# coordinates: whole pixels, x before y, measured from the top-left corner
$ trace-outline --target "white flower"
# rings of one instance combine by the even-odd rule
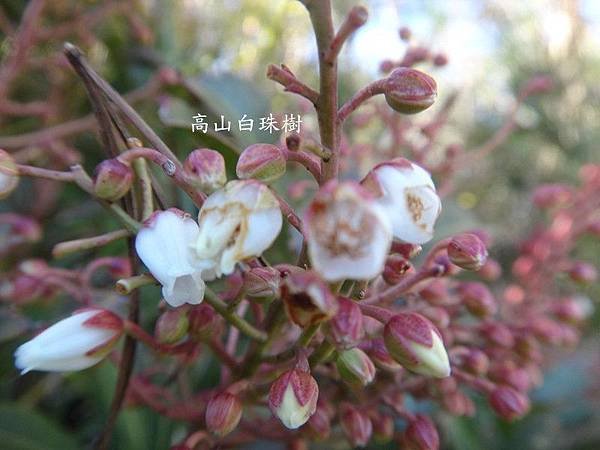
[[[56,323],[29,341],[17,348],[15,352],[15,366],[24,373],[34,370],[51,371],[66,371],[81,370],[93,366],[105,357],[117,342],[123,331],[123,322],[118,316],[107,310],[92,309],[94,310],[84,310]]]
[[[377,196],[377,202],[382,206],[389,217],[392,225],[394,237],[403,241],[414,244],[423,244],[432,239],[434,225],[441,211],[441,202],[429,173],[419,166],[403,158],[396,159],[376,165],[361,183]]]
[[[198,237],[198,226],[190,216],[177,209],[170,209],[155,213],[138,233],[135,244],[137,253],[154,277],[161,283],[163,297],[171,306],[176,307],[186,303],[193,304],[198,304],[202,302],[204,295],[205,285],[202,272],[211,269],[212,262],[200,260],[195,253],[193,247]]]
[[[346,279],[365,280],[373,278],[382,272],[392,239],[391,226],[387,217],[371,196],[358,184],[351,182],[338,183],[333,180],[320,189],[308,208],[304,221],[304,231],[307,238],[309,257],[314,268],[325,280],[334,282]]]
[[[217,191],[208,197],[200,210],[198,220],[200,229],[196,247],[198,258],[211,260],[215,262],[215,272],[217,276],[232,274],[237,262],[251,257],[258,256],[272,244],[281,230],[282,224],[282,218],[278,201],[266,186],[254,180],[236,180],[228,183],[224,188]]]

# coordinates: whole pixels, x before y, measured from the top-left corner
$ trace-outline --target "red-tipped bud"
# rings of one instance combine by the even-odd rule
[[[482,325],[481,328],[484,337],[492,344],[499,347],[509,348],[513,348],[515,342],[514,335],[510,329],[505,325],[501,323],[497,322],[489,322]]]
[[[398,112],[405,114],[413,114],[421,112],[428,108],[434,103],[437,96],[437,86],[435,80],[428,75],[417,70],[405,67],[399,67],[392,72],[388,77],[384,89],[384,93],[386,101],[391,108]]]
[[[384,340],[379,338],[370,342],[368,353],[374,363],[378,369],[388,372],[393,373],[399,372],[403,370],[402,366],[392,358],[387,349]]]
[[[586,284],[592,283],[596,281],[598,277],[596,268],[591,264],[579,261],[574,263],[568,272],[571,279],[577,283]]]
[[[493,390],[488,399],[491,406],[496,413],[505,420],[511,421],[521,417],[527,413],[530,406],[528,398],[518,391],[510,387],[504,386],[500,386]]]
[[[205,418],[207,430],[220,437],[225,436],[233,431],[239,423],[242,415],[242,404],[239,398],[235,395],[226,391],[217,394],[210,399],[207,405]]]
[[[390,442],[392,440],[394,433],[394,421],[392,416],[386,414],[376,413],[377,414],[372,414],[371,419],[373,430],[373,438],[376,443],[383,444]]]
[[[563,205],[571,200],[573,192],[572,193],[572,188],[564,184],[545,184],[536,188],[533,195],[533,203],[539,208],[550,208]]]
[[[421,415],[417,415],[414,420],[410,421],[403,435],[404,450],[438,450],[439,446],[439,436],[436,428],[432,421],[428,417]]]
[[[171,344],[179,341],[187,334],[189,322],[186,312],[179,308],[175,309],[168,309],[160,315],[155,325],[155,337],[160,343]]]
[[[471,399],[461,391],[455,390],[456,391],[445,393],[443,394],[441,399],[444,407],[448,412],[455,416],[472,416],[475,411],[475,406]]]
[[[342,379],[351,385],[358,386],[365,386],[372,382],[375,376],[375,366],[367,354],[358,348],[355,348],[343,351],[339,353],[336,362],[337,369]]]
[[[353,447],[363,447],[367,445],[371,437],[373,429],[371,420],[366,413],[351,405],[346,403],[341,406],[340,420],[342,428],[348,440]]]
[[[94,194],[100,198],[109,201],[115,201],[121,198],[128,192],[132,185],[134,176],[133,172],[130,166],[115,158],[102,161],[94,170],[93,184]]]
[[[265,182],[273,181],[284,175],[286,170],[286,159],[282,151],[274,145],[261,143],[259,144],[254,144],[246,148],[241,154],[237,162],[236,171],[238,178],[243,179],[256,179]]]
[[[568,298],[561,301],[553,306],[553,311],[557,318],[563,322],[573,324],[577,324],[586,319],[589,315],[591,307],[591,301],[588,299],[579,297],[577,298]]]
[[[318,402],[317,407],[315,412],[308,421],[308,423],[310,430],[310,435],[316,440],[323,440],[327,439],[330,435],[331,431],[331,417],[327,407],[320,402]]]
[[[288,318],[301,327],[305,327],[331,319],[338,312],[338,304],[337,300],[330,290],[327,284],[318,277],[318,275],[310,271],[290,273],[285,279],[281,287],[281,292]]]
[[[217,335],[221,328],[222,324],[219,316],[210,305],[202,304],[201,305],[193,306],[188,313],[188,332],[195,340],[200,341],[207,339],[214,335]]]
[[[447,252],[451,262],[459,267],[466,270],[477,271],[483,266],[487,259],[488,255],[487,249],[479,237],[474,234],[469,233],[465,233],[454,237],[448,245]]]
[[[420,297],[421,297],[428,302],[434,305],[439,305],[443,304],[447,301],[448,297],[448,291],[446,283],[444,280],[432,280],[422,289],[419,292]]]
[[[440,307],[432,306],[428,306],[419,311],[421,314],[432,322],[438,329],[442,329],[447,328],[450,322],[450,316],[447,309]]]
[[[528,335],[520,336],[515,339],[515,350],[520,357],[527,361],[539,362],[542,358],[542,354],[539,342],[537,340],[534,336]]]
[[[442,53],[437,53],[439,54],[434,55],[433,60],[434,65],[440,67],[446,66],[448,62],[448,58],[446,54]]]
[[[528,371],[524,369],[514,366],[514,364],[506,363],[502,364],[495,364],[489,371],[488,376],[492,381],[509,386],[520,392],[525,392],[530,389],[532,383]]]
[[[217,151],[205,148],[201,148],[192,151],[185,160],[183,166],[188,182],[198,189],[206,193],[211,193],[224,186],[227,181],[226,174],[225,163],[221,154]]]
[[[17,187],[19,179],[17,166],[11,155],[7,152],[0,149],[0,199],[8,197]]]
[[[560,345],[562,338],[562,328],[557,321],[541,316],[536,318],[531,322],[530,326],[533,333],[541,342],[552,345]]]
[[[495,281],[500,277],[502,273],[502,269],[500,265],[496,260],[488,258],[486,262],[479,271],[478,273],[481,277],[483,279],[487,281]]]
[[[316,410],[319,391],[317,383],[310,373],[296,368],[283,373],[271,386],[269,394],[269,406],[273,414],[281,421],[283,425],[290,429],[295,429],[306,423]]]
[[[397,241],[392,241],[391,252],[393,253],[397,253],[402,256],[406,259],[411,259],[418,255],[422,250],[422,246],[417,244],[413,244]]]
[[[246,295],[252,298],[271,298],[278,295],[281,282],[281,275],[280,271],[272,267],[256,267],[244,272],[243,278],[243,288]]]
[[[459,290],[459,294],[462,301],[465,306],[470,313],[478,317],[484,318],[495,314],[497,310],[497,306],[495,298],[489,290],[483,283],[475,282],[467,282],[460,285]]]
[[[448,356],[440,334],[436,327],[427,319],[418,313],[399,313],[391,318],[384,327],[384,337],[386,348],[392,357],[407,369],[420,374],[440,378],[450,376],[450,366]]]
[[[338,349],[349,349],[357,346],[364,336],[363,316],[359,306],[353,301],[349,299],[340,297],[338,300],[339,306],[337,314],[331,320],[328,325],[329,332],[328,336]]]
[[[469,353],[465,356],[462,362],[463,368],[468,372],[476,376],[482,376],[486,374],[490,366],[490,362],[488,356],[482,351],[478,349],[470,349]]]
[[[391,285],[394,285],[400,282],[404,277],[412,268],[412,264],[406,259],[400,255],[392,255],[387,258],[382,276],[385,282]]]

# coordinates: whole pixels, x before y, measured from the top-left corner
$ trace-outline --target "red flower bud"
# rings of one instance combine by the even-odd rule
[[[440,307],[432,306],[428,306],[419,311],[421,314],[432,322],[438,329],[442,329],[447,328],[450,322],[450,316],[447,309]]]
[[[241,154],[237,162],[236,171],[238,178],[243,179],[256,179],[265,182],[270,182],[283,176],[286,170],[286,159],[282,151],[273,144],[254,144],[246,148]]]
[[[192,151],[185,160],[183,166],[188,182],[198,189],[206,193],[210,193],[224,186],[227,181],[226,174],[225,163],[221,154],[217,151],[205,148],[201,148]]]
[[[504,386],[500,386],[493,390],[488,399],[493,410],[501,417],[509,421],[519,418],[526,414],[529,409],[529,401],[527,397],[518,391],[510,387]]]
[[[385,282],[391,285],[394,285],[400,282],[404,277],[412,268],[412,264],[406,259],[402,256],[398,255],[392,255],[387,258],[382,276]]]
[[[222,325],[222,323],[219,316],[210,305],[204,304],[191,307],[188,314],[188,331],[191,337],[198,341],[204,340],[214,335],[217,335]]]
[[[273,382],[270,389],[269,396],[269,406],[273,414],[280,419],[284,426],[290,429],[295,429],[306,423],[316,410],[319,391],[317,383],[310,373],[298,368],[296,368],[285,372]]]
[[[207,405],[205,418],[207,430],[220,437],[224,436],[230,433],[236,428],[240,421],[242,414],[242,404],[237,395],[224,391],[217,394],[210,399]]]
[[[392,72],[388,77],[384,89],[384,93],[386,101],[391,108],[398,112],[405,114],[413,114],[418,113],[428,108],[434,103],[437,96],[437,86],[435,80],[428,75],[417,70],[406,67],[399,67]]]
[[[574,263],[568,272],[572,280],[579,283],[583,284],[594,283],[597,279],[597,271],[595,267],[591,264],[579,261]]]
[[[373,437],[376,443],[383,444],[390,442],[392,440],[394,433],[394,420],[392,416],[386,414],[376,413],[371,415],[371,419],[373,430]]]
[[[478,317],[484,318],[495,314],[497,310],[497,306],[495,298],[489,290],[483,283],[475,282],[468,282],[466,283],[462,283],[459,288],[459,294],[464,305],[470,313]]]
[[[438,54],[434,55],[433,61],[434,65],[440,67],[445,66],[448,62],[448,56],[442,53]]]
[[[176,309],[168,309],[160,315],[155,325],[155,338],[161,343],[172,344],[182,339],[187,334],[189,322],[185,311],[180,308]]]
[[[351,348],[353,349],[343,351],[339,353],[336,361],[336,365],[341,378],[351,385],[360,386],[365,386],[373,381],[375,374],[375,366],[368,356],[363,351],[358,348]]]
[[[328,438],[331,432],[331,417],[329,413],[328,409],[324,404],[319,401],[315,412],[308,421],[311,436],[317,440],[324,440]]]
[[[410,421],[403,435],[404,450],[437,450],[439,447],[439,436],[436,428],[432,421],[428,417],[421,415],[417,415],[414,420]]]
[[[447,411],[453,415],[458,416],[472,416],[475,411],[475,406],[472,400],[466,395],[462,391],[456,390],[452,392],[444,393],[441,400],[444,407]]]
[[[495,281],[500,277],[502,273],[502,269],[500,265],[496,260],[488,258],[484,265],[481,268],[478,273],[481,278],[487,281]]]
[[[490,362],[488,356],[482,351],[478,349],[469,349],[469,353],[463,358],[462,364],[464,369],[468,372],[476,376],[482,376],[486,374],[489,368]]]
[[[419,296],[428,302],[434,305],[439,305],[443,304],[447,301],[448,297],[448,292],[445,280],[431,280],[424,288],[419,291]]]
[[[530,389],[532,383],[527,370],[514,366],[515,364],[505,363],[503,364],[496,364],[488,371],[488,376],[491,380],[511,387],[520,392],[525,392]]]
[[[345,403],[341,406],[340,420],[342,428],[348,440],[353,447],[363,447],[367,445],[371,437],[373,429],[371,420],[365,412],[349,404]]]
[[[464,233],[453,238],[448,245],[447,250],[448,255],[452,263],[466,270],[478,271],[487,260],[488,253],[486,247],[476,234]]]
[[[357,346],[364,336],[363,316],[359,306],[353,301],[349,299],[339,297],[338,302],[339,306],[337,314],[332,318],[328,324],[329,336],[330,340],[340,349],[349,349]]]
[[[388,372],[393,373],[399,372],[403,370],[402,366],[391,357],[385,346],[384,340],[380,338],[371,341],[369,346],[368,353],[371,359],[378,369]]]
[[[100,198],[111,202],[119,199],[125,195],[132,186],[134,175],[131,167],[115,158],[102,161],[95,169],[93,181],[94,194]]]
[[[338,312],[338,304],[337,300],[330,290],[327,284],[323,281],[312,271],[292,272],[285,278],[281,288],[281,292],[288,318],[301,327],[305,327],[331,319]]]
[[[272,267],[256,267],[244,272],[243,278],[243,288],[246,295],[253,298],[271,298],[278,295],[281,281],[281,276],[280,271]]]
[[[485,338],[487,338],[490,343],[499,347],[510,348],[514,347],[514,336],[511,330],[505,325],[501,323],[497,322],[489,322],[481,325],[481,330]]]

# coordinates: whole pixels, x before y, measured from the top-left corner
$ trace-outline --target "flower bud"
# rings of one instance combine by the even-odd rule
[[[377,413],[372,415],[371,419],[373,431],[373,437],[376,443],[381,444],[389,443],[392,439],[394,434],[394,421],[392,416],[385,414]]]
[[[207,430],[219,437],[225,436],[233,431],[239,423],[242,415],[242,404],[239,398],[235,395],[224,390],[212,397],[207,404],[205,418],[206,426]]]
[[[488,399],[491,406],[496,413],[505,420],[511,421],[521,417],[527,413],[530,406],[528,398],[518,391],[510,387],[504,386],[499,386],[492,391]]]
[[[155,336],[159,343],[172,344],[182,339],[186,334],[188,330],[188,326],[189,322],[186,313],[180,309],[168,309],[160,315],[155,325]]]
[[[188,181],[191,185],[204,192],[209,194],[223,187],[227,181],[225,163],[222,155],[217,151],[206,148],[201,148],[192,151],[187,157],[182,165]]]
[[[504,324],[499,322],[489,322],[481,325],[480,329],[483,335],[491,344],[499,347],[508,348],[512,348],[514,345],[514,336],[510,328]]]
[[[591,301],[589,299],[581,298],[567,298],[553,305],[553,311],[557,318],[563,322],[573,324],[577,324],[583,321],[589,316],[590,312]]]
[[[438,330],[428,319],[417,313],[398,313],[387,322],[384,329],[384,338],[387,349],[393,358],[409,370],[423,375],[443,378],[450,375],[450,366],[447,353]]]
[[[469,352],[463,359],[463,368],[468,372],[476,376],[482,376],[486,374],[488,370],[490,364],[488,356],[482,351],[478,349],[472,348]]]
[[[563,333],[560,324],[553,320],[543,316],[539,316],[534,318],[531,322],[530,326],[534,336],[544,343],[551,345],[560,345]]]
[[[451,262],[459,267],[466,270],[477,271],[483,266],[487,259],[488,253],[482,241],[475,234],[465,233],[454,237],[452,239],[448,245],[447,252]]]
[[[517,367],[513,364],[509,363],[495,364],[488,372],[488,378],[493,381],[509,386],[520,392],[525,392],[531,388],[532,383],[527,370],[522,368]]]
[[[404,277],[412,268],[412,264],[406,259],[400,255],[392,255],[387,258],[386,262],[382,276],[384,280],[387,284],[394,285],[400,282]]]
[[[17,166],[14,160],[10,154],[0,148],[0,199],[6,198],[16,189],[19,179]]]
[[[369,384],[373,381],[375,374],[375,367],[372,361],[363,351],[358,348],[355,348],[343,351],[339,353],[336,362],[337,369],[342,379],[351,385],[358,386],[365,386]]]
[[[442,53],[437,53],[439,54],[434,55],[433,60],[434,65],[440,67],[447,65],[448,61],[448,58],[446,54]]]
[[[461,284],[458,289],[461,300],[469,312],[474,315],[481,318],[488,317],[495,314],[497,310],[497,306],[495,298],[489,290],[483,283],[477,282],[467,282]]]
[[[515,338],[515,345],[514,347],[517,354],[522,358],[527,361],[538,362],[542,360],[542,354],[539,342],[537,340],[534,336],[530,335],[525,335],[523,336],[519,336]]]
[[[210,305],[203,304],[190,308],[188,314],[188,332],[193,339],[197,341],[202,341],[214,335],[217,335],[221,327],[222,323],[219,316]]]
[[[105,200],[113,202],[124,196],[130,189],[133,183],[134,173],[130,166],[122,162],[115,158],[101,161],[94,170],[93,183],[94,194],[98,197]]]
[[[436,428],[432,421],[428,417],[421,415],[416,415],[414,419],[410,421],[403,435],[404,450],[438,450],[439,446],[439,436]]]
[[[569,270],[568,273],[571,279],[578,283],[585,284],[594,283],[597,279],[597,271],[595,267],[591,264],[580,261],[576,261]]]
[[[475,410],[475,406],[471,399],[458,389],[454,391],[445,393],[441,396],[441,400],[444,407],[449,413],[455,416],[470,416],[474,414]]]
[[[359,306],[353,301],[349,299],[340,297],[338,300],[339,305],[337,314],[329,321],[329,339],[340,349],[349,349],[357,346],[364,336],[363,316]]]
[[[297,368],[285,372],[273,382],[270,389],[269,396],[269,406],[273,414],[281,421],[283,425],[290,429],[296,429],[306,423],[316,410],[319,391],[317,383],[310,373]]]
[[[399,372],[403,370],[402,366],[391,357],[385,346],[384,340],[380,338],[370,341],[370,347],[368,351],[370,357],[378,369],[388,372],[393,373]]]
[[[328,408],[320,401],[319,401],[315,412],[308,421],[308,424],[310,428],[310,433],[313,438],[317,440],[323,440],[327,439],[330,435],[331,431],[331,417],[329,413]]]
[[[103,359],[113,348],[123,332],[123,322],[121,318],[108,310],[88,309],[76,313],[70,317],[62,320],[51,326],[26,343],[17,348],[15,352],[15,366],[24,373],[34,370],[49,371],[68,371],[81,370],[93,366]]]
[[[283,153],[277,146],[270,144],[253,144],[245,149],[239,157],[236,168],[236,173],[239,179],[256,179],[266,183],[276,180],[285,174],[286,168],[286,159]]]
[[[272,267],[255,267],[243,273],[243,288],[246,295],[252,298],[272,298],[277,295],[278,295],[281,282],[281,276],[280,271]]]
[[[399,67],[392,72],[387,78],[384,89],[384,93],[386,101],[391,108],[400,113],[405,114],[415,114],[425,110],[430,107],[434,103],[437,96],[437,86],[435,80],[428,75],[420,71],[406,67]]]
[[[447,309],[441,307],[433,306],[429,306],[420,310],[421,314],[428,319],[439,329],[443,329],[447,328],[450,322],[450,316]]]
[[[405,26],[404,26],[399,29],[399,35],[400,39],[406,42],[409,41],[412,35],[411,29]]]
[[[341,406],[340,420],[343,431],[351,445],[354,447],[365,447],[371,438],[372,432],[372,422],[366,413],[351,405],[346,403]]]
[[[291,321],[302,327],[305,327],[331,319],[338,312],[338,304],[337,300],[330,290],[327,284],[323,281],[312,271],[292,272],[285,278],[281,288],[281,294],[287,314]]]
[[[502,273],[502,269],[499,263],[495,259],[488,258],[484,265],[481,268],[478,273],[481,278],[487,281],[496,281],[500,277]]]
[[[419,291],[419,296],[421,297],[429,303],[433,305],[442,305],[446,303],[448,299],[449,295],[446,282],[445,280],[438,279],[434,279],[427,284],[424,288]]]

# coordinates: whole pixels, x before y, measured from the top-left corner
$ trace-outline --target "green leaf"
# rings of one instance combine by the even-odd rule
[[[0,430],[1,442],[0,447],[4,450],[37,450],[41,449],[50,450],[75,450],[80,448],[75,439],[65,431],[60,428],[60,426],[41,414],[23,407],[15,403],[2,403],[0,406]]]

